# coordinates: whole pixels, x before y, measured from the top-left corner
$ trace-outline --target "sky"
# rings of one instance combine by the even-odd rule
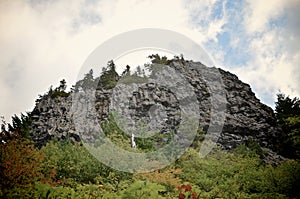
[[[20,1],[0,0],[0,116],[4,116],[5,120],[9,121],[12,115],[32,111],[39,94],[43,94],[48,91],[50,85],[58,86],[60,80],[65,78],[69,87],[75,83],[78,74],[82,65],[92,51],[108,39],[124,32],[142,28],[160,28],[175,31],[188,37],[203,47],[214,60],[217,67],[227,70],[235,74],[244,82],[248,83],[261,101],[274,108],[275,95],[280,91],[292,97],[300,97],[300,72],[299,68],[300,58],[300,0],[230,0],[226,1],[212,0],[118,0],[76,0],[72,1],[62,0],[26,0]],[[142,64],[146,54],[141,52],[131,56],[132,64]]]

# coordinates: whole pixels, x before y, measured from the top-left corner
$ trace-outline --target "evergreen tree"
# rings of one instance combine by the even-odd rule
[[[276,107],[275,108],[277,121],[283,131],[283,133],[279,139],[281,143],[278,143],[278,149],[280,153],[287,157],[292,158],[300,159],[300,102],[299,98],[296,97],[292,99],[288,96],[286,96],[282,93],[278,93],[280,94],[277,94],[277,102],[275,103]]]
[[[26,114],[21,113],[21,116],[19,117],[16,115],[15,114],[12,118],[12,126],[10,123],[8,126],[8,130],[13,133],[19,133],[17,134],[24,138],[29,138],[30,134],[30,131],[31,119],[29,115],[24,115]]]
[[[82,89],[84,90],[94,88],[95,84],[95,81],[93,75],[93,69],[90,69],[88,73],[85,74],[83,79],[78,81],[77,83],[76,81],[75,89],[73,90],[78,91],[80,90],[78,89]]]
[[[57,87],[57,91],[61,92],[65,92],[65,91],[67,87],[65,79],[62,79],[60,82],[60,84],[58,88]]]
[[[107,69],[103,72],[102,73],[100,77],[98,82],[98,86],[105,89],[110,89],[116,86],[118,79],[119,81],[119,76],[117,72],[116,71],[116,67],[112,59],[111,61],[109,61],[107,65]]]
[[[123,78],[125,76],[130,76],[130,66],[128,65],[126,65],[126,68],[122,73]]]
[[[170,59],[169,61],[166,56],[160,57],[161,56],[157,54],[153,54],[147,57],[150,58],[152,63],[155,64],[164,64],[168,65],[170,63]]]

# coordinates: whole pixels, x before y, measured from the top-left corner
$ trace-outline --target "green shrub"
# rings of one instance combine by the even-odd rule
[[[184,169],[181,175],[182,180],[197,186],[200,191],[200,197],[207,198],[271,198],[269,197],[283,198],[287,196],[297,196],[297,182],[299,182],[299,171],[300,167],[298,162],[294,161],[288,161],[276,167],[269,165],[262,164],[257,155],[252,156],[238,155],[218,150],[215,150],[210,154],[204,158],[199,158],[198,154],[194,149],[189,149],[185,155],[181,157],[177,164]]]
[[[276,190],[273,190],[279,193],[287,195],[291,197],[295,197],[300,198],[299,186],[300,178],[300,163],[294,160],[288,160],[278,165],[273,171],[272,169],[273,172],[270,176],[270,180],[273,180],[273,184]]]
[[[164,198],[158,193],[165,192],[165,187],[156,183],[154,183],[146,181],[136,181],[130,185],[126,190],[122,192],[121,197],[124,199],[136,199],[153,198],[157,199],[162,198]]]
[[[30,198],[28,199],[35,198],[45,199],[68,198],[73,199],[90,198],[100,198],[113,199],[117,197],[117,195],[113,193],[108,192],[104,187],[97,185],[88,184],[82,185],[78,184],[75,188],[67,187],[53,187],[48,184],[45,184],[38,182],[34,184],[22,189],[18,188],[13,189],[9,191],[5,197],[9,199],[12,198],[12,199],[19,198]]]
[[[277,151],[281,154],[286,157],[300,160],[300,99],[296,97],[291,99],[289,96],[286,96],[282,93],[277,94],[277,95],[277,100],[275,103],[275,109],[277,122],[282,129],[281,135],[277,136],[277,141],[276,139],[275,146],[277,147]]]
[[[44,160],[44,164],[43,170],[46,171],[54,167],[57,171],[57,175],[55,176],[56,180],[60,180],[60,181],[68,179],[73,179],[73,181],[80,183],[86,183],[93,182],[95,177],[96,177],[103,171],[103,167],[98,160],[91,155],[84,147],[77,143],[73,144],[67,141],[65,142],[61,142],[57,143],[52,141],[40,150],[47,156]],[[66,181],[66,182],[70,183],[70,180]]]
[[[105,165],[101,163],[83,146],[79,143],[72,144],[72,143],[68,141],[62,142],[57,142],[51,141],[44,147],[40,150],[46,155],[46,157],[43,162],[43,170],[46,171],[54,167],[57,171],[56,180],[57,181],[71,187],[76,187],[78,183],[97,183],[101,184],[106,183],[110,183],[117,186],[117,184],[122,180],[130,179],[131,175],[124,172],[116,171]]]

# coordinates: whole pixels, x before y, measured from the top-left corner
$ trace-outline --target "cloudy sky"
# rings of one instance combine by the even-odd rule
[[[203,46],[213,58],[217,66],[236,74],[243,81],[250,84],[257,97],[270,106],[274,107],[274,101],[279,90],[291,96],[300,96],[300,74],[299,70],[300,56],[300,0],[230,0],[226,1],[210,0],[103,0],[80,0],[76,1],[58,0],[22,0],[18,1],[6,0],[0,0],[0,113],[8,122],[11,115],[33,110],[34,102],[38,95],[46,92],[51,85],[57,86],[60,80],[65,78],[69,86],[74,84],[82,64],[93,50],[103,42],[115,35],[128,31],[141,28],[162,28],[175,31],[185,35]]]

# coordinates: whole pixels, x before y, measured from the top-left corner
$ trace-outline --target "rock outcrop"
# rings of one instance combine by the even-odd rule
[[[280,131],[276,124],[275,116],[273,110],[256,98],[249,85],[239,80],[237,76],[229,72],[227,72],[221,69],[212,68],[208,69],[213,73],[214,70],[218,70],[222,77],[226,98],[226,117],[221,136],[219,137],[218,141],[226,150],[236,146],[238,144],[247,142],[249,140],[253,140],[259,143],[263,147],[272,149],[275,140]],[[209,97],[210,96],[207,84],[201,77],[201,70],[207,70],[207,67],[198,62],[174,62],[170,64],[177,70],[184,74],[194,88],[200,105],[200,126],[207,130],[209,123],[211,104]],[[194,68],[201,68],[197,70],[190,70]]]
[[[225,149],[229,149],[239,144],[252,140],[257,142],[263,147],[273,150],[273,144],[280,130],[276,125],[273,110],[269,107],[263,104],[256,98],[249,85],[239,80],[237,76],[221,69],[207,67],[198,62],[172,60],[169,64],[169,66],[182,74],[190,84],[196,96],[199,103],[199,124],[206,132],[210,122],[211,107],[210,94],[207,83],[201,73],[202,69],[208,71],[212,76],[216,73],[221,74],[224,86],[224,90],[226,97],[226,117],[222,132],[217,142]],[[63,139],[69,137],[75,141],[80,141],[80,136],[75,133],[75,127],[73,123],[71,110],[72,102],[72,94],[68,97],[52,97],[44,95],[37,103],[32,113],[32,138],[38,147],[43,145],[51,138]],[[176,98],[176,94],[166,88],[147,82],[149,83],[140,84],[128,99],[128,105],[137,120],[142,117],[148,118],[146,113],[154,104],[160,104],[165,110],[165,121],[161,125],[162,131],[168,131],[180,123],[180,109]],[[112,94],[112,89],[107,90],[98,88],[95,94],[95,108],[97,112],[99,120],[103,120],[108,117],[110,108]],[[199,70],[194,70],[196,66]]]
[[[36,146],[40,147],[44,145],[53,138],[60,140],[62,140],[68,137],[75,141],[80,141],[80,137],[75,134],[75,127],[72,121],[72,116],[70,111],[71,109],[72,101],[71,96],[67,97],[59,97],[51,98],[50,96],[44,95],[37,103],[34,109],[31,114],[32,121],[31,128],[32,134],[31,139],[35,142]]]

